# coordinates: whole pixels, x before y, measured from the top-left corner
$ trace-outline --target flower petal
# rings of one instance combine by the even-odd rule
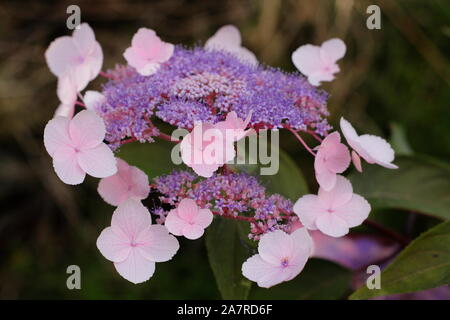
[[[307,76],[308,76],[320,70],[322,66],[322,62],[320,56],[320,47],[308,44],[301,46],[292,53],[292,61],[296,68],[302,73]]]
[[[370,155],[374,162],[382,166],[391,169],[395,169],[399,167],[391,163],[394,159],[394,151],[391,146],[387,141],[380,137],[372,135],[365,134],[365,135],[360,136],[360,144],[363,149]]]
[[[245,261],[242,266],[242,272],[245,277],[252,281],[257,282],[258,286],[265,288],[269,288],[286,280],[286,278],[290,276],[290,272],[284,272],[287,271],[279,266],[275,266],[263,260],[259,254],[256,254]]]
[[[180,218],[178,214],[177,209],[172,209],[167,215],[165,221],[165,225],[169,232],[177,236],[182,236],[183,234],[183,228],[188,224],[185,220]]]
[[[142,230],[136,238],[136,241],[139,245],[136,247],[142,256],[151,261],[158,262],[162,262],[170,260],[175,255],[179,248],[179,244],[177,239],[172,235],[168,231],[166,227],[161,225],[152,225],[147,227],[147,229]]]
[[[297,215],[302,224],[307,228],[311,230],[317,229],[315,222],[318,216],[326,212],[326,211],[321,204],[319,200],[318,196],[309,194],[302,197],[298,199],[293,208],[293,210]]]
[[[351,198],[353,194],[353,190],[350,181],[341,175],[336,175],[336,181],[335,185],[331,190],[327,191],[320,187],[318,194],[319,200],[323,205],[329,209],[338,207],[348,202]]]
[[[135,284],[144,282],[150,279],[154,273],[155,269],[155,262],[146,259],[142,256],[138,250],[135,249],[130,251],[128,258],[121,262],[115,262],[114,265],[119,274],[124,278],[129,281]]]
[[[48,122],[44,130],[44,144],[47,151],[49,155],[53,157],[53,155],[58,148],[65,146],[71,146],[71,142],[69,134],[69,126],[70,120],[66,117],[57,116]]]
[[[316,170],[316,179],[321,188],[328,191],[332,189],[335,185],[337,180],[337,176],[336,173],[334,173],[326,169],[326,170],[323,171],[319,173]]]
[[[53,155],[53,166],[57,175],[64,183],[72,185],[76,185],[82,183],[85,177],[85,173],[83,169],[78,165],[77,157],[73,148],[67,147],[59,147]]]
[[[50,70],[55,76],[59,77],[63,76],[76,58],[78,54],[78,51],[74,43],[72,38],[69,36],[64,36],[56,39],[51,43],[45,53],[46,61]]]
[[[334,63],[338,60],[344,57],[346,50],[346,46],[344,42],[340,39],[336,38],[333,38],[322,43],[320,52],[321,54],[321,58],[327,63]]]
[[[126,238],[116,234],[111,227],[108,227],[103,230],[98,238],[96,243],[97,247],[104,257],[109,260],[115,262],[119,262],[125,260],[129,256],[131,249],[130,241]]]
[[[371,210],[370,204],[361,195],[353,194],[352,198],[349,202],[342,206],[338,208],[333,213],[338,216],[342,219],[346,221],[348,227],[355,227],[361,224],[368,217]]]
[[[182,232],[184,237],[188,238],[186,239],[194,240],[199,239],[204,233],[204,228],[201,227],[201,226],[194,224],[186,224],[183,228]]]
[[[113,153],[109,147],[106,144],[102,143],[95,148],[87,149],[82,149],[78,154],[78,162],[80,166],[85,172],[94,177],[103,178],[111,176],[117,172],[116,160]]]
[[[106,103],[106,97],[98,91],[89,90],[85,92],[84,99],[84,103],[86,106],[87,110],[97,111],[102,105]]]
[[[72,120],[69,127],[70,136],[72,140],[79,149],[86,149],[95,147],[99,145],[103,140],[105,136],[106,131],[104,123],[102,119],[95,112],[88,110],[83,110],[76,115]]]
[[[193,222],[197,225],[204,229],[210,225],[212,223],[213,219],[213,215],[210,209],[200,209],[195,217],[194,216]]]
[[[275,231],[266,233],[261,238],[258,245],[258,250],[259,254],[263,260],[274,265],[281,265],[281,262],[283,259],[291,256],[294,244],[292,240],[289,235],[284,232],[280,230]]]
[[[178,213],[179,217],[187,221],[192,221],[192,220],[197,214],[199,209],[195,201],[191,199],[187,198],[183,198],[185,199],[181,200],[177,208]]]
[[[124,236],[131,240],[136,238],[142,231],[147,229],[151,224],[151,218],[150,214],[140,201],[129,199],[117,207],[112,216],[111,226],[116,233],[121,236]]]
[[[317,228],[322,232],[327,235],[334,237],[339,237],[343,236],[349,232],[349,227],[346,222],[346,221],[341,218],[337,215],[333,213],[327,213],[318,217],[316,221]]]

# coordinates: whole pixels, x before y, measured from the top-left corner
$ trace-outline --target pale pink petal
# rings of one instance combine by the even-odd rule
[[[112,219],[111,226],[116,234],[125,236],[129,239],[135,239],[139,235],[141,231],[146,230],[151,224],[151,218],[150,214],[140,201],[129,199],[116,208],[113,214]]]
[[[60,104],[55,111],[54,116],[55,117],[59,117],[72,118],[75,110],[75,105],[73,104]]]
[[[389,143],[385,140],[378,136],[370,135],[365,134],[360,136],[360,144],[363,149],[370,155],[374,162],[382,166],[391,169],[395,169],[399,167],[391,163],[394,159],[394,151]]]
[[[117,206],[129,198],[128,189],[128,185],[123,179],[120,175],[116,174],[115,175],[101,179],[98,186],[98,192],[102,198],[105,202],[114,206]]]
[[[335,144],[332,154],[331,153],[332,156],[328,159],[327,164],[327,168],[331,171],[337,173],[341,173],[345,171],[349,166],[351,161],[351,158],[350,153],[348,149],[344,144],[340,143],[336,145]]]
[[[240,47],[238,51],[237,50],[236,55],[240,61],[248,64],[251,66],[256,66],[259,64],[258,60],[256,56],[253,52],[248,49],[244,47]]]
[[[320,47],[308,44],[301,46],[292,53],[292,61],[298,70],[305,75],[308,76],[320,70],[322,66],[322,61],[320,57]]]
[[[138,168],[133,166],[131,167],[130,168],[130,176],[132,184],[132,189],[131,187],[130,193],[134,198],[141,199],[146,199],[150,193],[150,189],[149,182],[147,174]]]
[[[146,174],[138,168],[130,166],[124,161],[122,159],[116,158],[117,162],[117,173],[109,177],[101,179],[98,187],[98,191],[102,198],[108,203],[115,206],[119,205],[126,200],[130,198],[141,200],[147,198],[150,190],[148,178]]]
[[[69,135],[69,127],[70,119],[65,117],[57,116],[48,122],[44,130],[44,144],[47,151],[52,158],[54,153],[58,148],[65,146],[71,146],[71,141]]]
[[[54,152],[53,157],[53,166],[57,175],[63,182],[67,184],[74,185],[79,184],[83,182],[85,177],[85,172],[78,164],[77,157],[74,149],[70,147],[63,147],[65,146],[59,148]]]
[[[353,164],[357,170],[357,171],[361,172],[363,171],[361,161],[361,159],[358,154],[354,151],[352,151],[351,155]]]
[[[322,81],[332,81],[334,78],[333,74],[330,72],[322,70],[318,70],[320,71],[313,72],[308,75],[308,80],[310,84],[314,86],[318,86],[320,85]]]
[[[361,224],[368,217],[371,210],[371,207],[367,200],[357,194],[353,194],[352,199],[344,205],[335,209],[333,213],[342,219],[347,223],[348,227],[355,227]]]
[[[74,105],[77,99],[77,89],[70,76],[70,74],[62,76],[58,79],[57,90],[57,95],[60,101],[64,104],[70,104]]]
[[[142,256],[151,261],[158,262],[162,262],[170,260],[176,253],[179,248],[179,244],[176,238],[170,234],[165,226],[159,225],[150,225],[146,229],[142,230],[136,238],[137,247],[136,247]]]
[[[83,110],[76,115],[72,120],[69,127],[70,136],[72,140],[79,149],[87,149],[95,147],[99,145],[103,140],[105,136],[106,131],[104,123],[102,119],[95,112],[88,110]]]
[[[111,261],[116,262],[124,261],[129,255],[132,247],[131,247],[129,239],[120,236],[115,233],[111,227],[108,227],[103,230],[98,238],[96,243],[97,247],[102,254],[105,258]]]
[[[232,47],[230,48],[241,47],[241,35],[239,29],[233,25],[226,25],[218,29],[216,33],[212,37],[207,40],[205,44],[205,48],[214,50],[227,48]]]
[[[327,235],[334,237],[339,237],[343,236],[349,232],[349,227],[345,220],[344,220],[333,213],[328,213],[319,216],[316,221],[317,228],[322,232]]]
[[[78,93],[79,92],[80,92],[86,88],[88,84],[91,79],[91,68],[89,64],[87,63],[82,63],[84,64],[79,64],[74,67],[70,68],[70,69],[67,74],[69,75],[73,82]]]
[[[146,259],[141,255],[139,250],[135,249],[130,251],[130,253],[127,259],[121,262],[115,262],[114,265],[119,274],[124,278],[129,281],[135,284],[145,282],[151,278],[155,270],[155,262]]]
[[[374,163],[374,162],[366,150],[361,146],[360,142],[360,138],[357,133],[355,129],[353,127],[347,120],[342,117],[341,116],[340,125],[342,132],[346,139],[348,143],[358,154],[360,156],[365,159],[368,163]]]
[[[159,70],[160,66],[160,64],[158,63],[147,63],[141,68],[137,68],[135,69],[139,72],[138,73],[144,76],[149,76],[155,73]]]
[[[187,224],[187,222],[179,217],[177,211],[177,209],[174,209],[170,211],[167,215],[164,223],[169,232],[177,236],[182,236],[183,234],[183,229]]]
[[[188,239],[193,240],[195,240],[201,237],[204,233],[204,228],[201,227],[201,226],[194,224],[189,224],[189,223],[184,226],[182,231],[183,235],[184,236]]]
[[[292,240],[289,235],[284,232],[280,230],[275,231],[266,233],[261,238],[258,245],[258,250],[259,254],[263,260],[270,263],[274,265],[281,265],[281,261],[286,258],[291,256],[294,244]]]
[[[306,256],[306,260],[313,252],[313,246],[314,248],[313,240],[308,231],[306,228],[302,227],[293,232],[290,236],[293,240],[294,246],[293,250],[295,259],[291,261],[293,263],[296,258],[297,254],[299,254],[302,261]]]
[[[78,155],[78,162],[81,168],[88,174],[94,177],[99,178],[103,178],[111,176],[117,172],[116,160],[113,153],[109,147],[106,144],[102,143],[97,146],[98,147],[87,149],[83,149],[79,151]]]
[[[146,62],[145,58],[143,56],[143,52],[132,47],[128,47],[125,51],[123,55],[129,65],[137,69],[139,68],[139,69],[145,66]]]
[[[100,45],[97,41],[94,46],[94,49],[90,56],[86,59],[87,61],[85,62],[89,65],[90,71],[90,80],[92,80],[97,77],[101,70],[103,63],[103,53]]]
[[[304,226],[309,229],[313,230],[317,229],[315,222],[318,216],[326,212],[325,208],[324,208],[319,200],[318,196],[309,194],[310,195],[305,195],[299,199],[298,199],[293,208],[293,210],[297,215]]]
[[[252,281],[257,282],[258,286],[265,288],[269,288],[286,280],[286,279],[290,274],[290,272],[286,272],[281,266],[271,264],[262,259],[260,255],[256,254],[245,261],[242,266],[242,274],[247,278]]]
[[[182,199],[178,205],[177,210],[179,217],[189,222],[193,220],[193,219],[197,214],[199,209],[195,201],[191,199],[185,198],[186,199]]]
[[[86,23],[83,23],[78,26],[78,28],[74,30],[72,37],[74,42],[78,49],[81,54],[86,55],[87,55],[93,51],[95,43],[96,43],[95,36],[95,35],[91,27]]]
[[[88,90],[90,91],[86,91],[85,95],[83,100],[85,105],[88,110],[97,111],[102,105],[106,103],[106,97],[102,94],[100,92],[96,91]]]
[[[340,39],[336,38],[333,38],[322,43],[321,48],[321,58],[327,63],[334,63],[338,60],[344,57],[346,50],[346,46],[344,42]]]
[[[69,36],[64,36],[56,39],[51,43],[45,53],[46,61],[50,70],[55,76],[60,77],[64,75],[76,59],[78,54],[77,49],[71,37]]]
[[[211,177],[214,173],[214,172],[218,170],[219,166],[220,165],[210,164],[212,165],[203,164],[201,165],[192,165],[191,167],[197,175],[207,178]]]
[[[336,175],[336,183],[332,190],[327,191],[321,188],[320,188],[318,193],[319,201],[325,205],[323,206],[330,208],[334,208],[342,205],[348,202],[351,198],[353,194],[353,190],[350,181],[341,175]]]
[[[193,218],[193,222],[197,225],[204,229],[206,228],[212,223],[213,219],[213,215],[210,209],[199,209],[197,215]]]
[[[335,185],[337,180],[337,176],[336,173],[333,173],[327,169],[319,173],[319,172],[316,171],[316,179],[321,188],[328,191],[332,189]]]

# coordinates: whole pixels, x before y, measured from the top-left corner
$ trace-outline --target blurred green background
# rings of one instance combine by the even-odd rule
[[[235,24],[242,32],[244,45],[254,52],[262,63],[294,71],[289,55],[299,46],[306,43],[318,44],[332,37],[341,37],[348,44],[347,55],[339,62],[341,69],[336,80],[323,86],[331,95],[329,102],[330,120],[334,125],[343,114],[361,130],[387,137],[404,135],[409,144],[401,150],[428,155],[448,163],[450,156],[450,74],[448,61],[450,54],[450,2],[446,0],[361,1],[343,0],[269,0],[189,1],[175,0],[153,1],[23,1],[1,0],[0,12],[0,298],[113,298],[202,299],[221,298],[209,267],[203,240],[181,242],[182,250],[169,262],[157,264],[155,275],[148,283],[134,285],[122,279],[96,249],[95,242],[100,231],[109,224],[113,208],[102,202],[96,192],[97,180],[89,179],[81,186],[73,187],[63,184],[54,174],[50,158],[43,149],[42,137],[44,125],[51,118],[58,103],[56,95],[56,80],[45,65],[44,50],[54,38],[72,33],[65,28],[67,5],[74,4],[80,5],[82,22],[87,22],[92,26],[105,55],[104,69],[111,68],[117,63],[125,63],[122,54],[137,29],[144,26],[155,29],[165,41],[190,45],[202,43],[222,25]],[[311,162],[292,137],[282,134],[282,146],[301,167],[312,169]],[[382,30],[366,29],[366,7],[371,4],[379,4],[382,12]],[[73,264],[81,266],[82,290],[68,290],[66,286],[66,267]],[[305,271],[305,278],[314,288],[314,279],[322,277],[309,271],[320,267],[322,261],[313,261]],[[142,151],[151,160],[156,155],[141,145]],[[99,89],[102,79],[92,83],[89,87]]]

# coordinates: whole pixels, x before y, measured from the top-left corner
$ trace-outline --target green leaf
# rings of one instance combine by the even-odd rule
[[[175,165],[171,159],[172,148],[176,145],[174,143],[159,140],[153,143],[143,143],[135,142],[127,144],[121,147],[117,155],[120,158],[126,161],[131,165],[135,166],[144,171],[148,175],[150,179],[161,175],[170,173],[174,169],[182,170],[186,169],[184,165]]]
[[[215,219],[210,227],[208,227],[206,234],[206,243],[209,261],[215,277],[218,287],[223,299],[246,299],[251,287],[251,282],[243,277],[241,270],[242,263],[248,258],[249,252],[246,248],[246,243],[240,240],[238,222],[233,220],[223,218]]]
[[[353,173],[349,177],[353,184],[354,192],[363,196],[376,208],[391,208],[404,209],[433,216],[446,220],[450,219],[450,171],[447,167],[429,159],[417,157],[401,156],[395,162],[399,167],[399,169],[390,170],[376,165],[366,165],[363,173]]]
[[[381,274],[381,289],[375,289],[369,290],[365,285],[350,296],[350,299],[366,299],[374,297],[400,293],[412,292],[432,288],[443,285],[450,284],[450,221],[440,224],[424,233],[408,245],[398,256]]]
[[[345,297],[349,292],[351,280],[351,272],[333,263],[324,260],[316,259],[310,259],[307,263],[304,270],[293,280],[280,284],[268,289],[260,288],[255,285],[251,290],[250,299],[267,300],[275,300],[277,299],[290,300],[294,299],[299,300],[318,300],[339,299]]]
[[[389,141],[394,150],[397,155],[411,155],[414,153],[407,139],[406,133],[404,127],[397,123],[392,123],[391,126],[391,134],[390,141]]]
[[[279,152],[279,160],[280,160],[278,173],[275,175],[262,175],[258,177],[264,184],[269,192],[273,193],[277,193],[282,195],[293,201],[295,201],[303,195],[308,193],[308,187],[304,176],[299,168],[287,153],[280,149]]]

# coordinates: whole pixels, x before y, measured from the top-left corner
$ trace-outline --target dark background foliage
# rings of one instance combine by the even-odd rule
[[[171,0],[159,1],[22,1],[2,0],[0,8],[0,298],[206,298],[220,298],[219,293],[209,266],[204,241],[182,241],[178,255],[169,262],[158,264],[155,275],[150,282],[135,286],[122,279],[96,249],[95,240],[102,229],[109,224],[112,208],[101,201],[96,193],[96,180],[88,179],[82,186],[72,187],[62,184],[55,175],[42,143],[43,128],[52,115],[58,103],[55,92],[56,80],[49,72],[44,59],[44,50],[54,38],[71,33],[65,27],[66,9],[69,4],[78,4],[81,8],[83,22],[88,22],[94,29],[105,55],[104,70],[124,61],[122,54],[137,29],[142,26],[154,28],[165,41],[190,45],[202,43],[222,25],[235,24],[242,31],[244,44],[256,54],[261,62],[288,70],[294,70],[290,57],[291,52],[304,43],[319,43],[331,37],[341,37],[348,45],[347,55],[340,63],[341,71],[334,82],[325,84],[324,88],[331,93],[329,108],[333,125],[343,114],[361,130],[395,139],[397,150],[431,156],[447,163],[450,158],[449,66],[450,42],[450,2],[445,0],[362,1],[252,0],[204,1]],[[282,146],[302,168],[311,168],[312,163],[290,135],[282,135]],[[73,264],[80,265],[82,272],[82,290],[69,291],[66,287],[66,267]],[[379,4],[382,10],[382,30],[366,29],[366,9],[369,4]],[[323,261],[316,260],[307,268],[302,288],[314,288],[317,280],[321,279]],[[434,224],[434,220],[422,218],[415,222],[414,235]],[[310,294],[296,297],[323,298],[345,297],[346,290],[327,295],[317,295],[318,288]],[[349,278],[343,273],[330,284],[336,290],[340,283],[348,283]],[[90,88],[100,88],[101,80],[96,80]],[[398,221],[384,219],[395,228]],[[284,296],[275,292],[273,298]],[[314,274],[307,270],[320,270]]]

